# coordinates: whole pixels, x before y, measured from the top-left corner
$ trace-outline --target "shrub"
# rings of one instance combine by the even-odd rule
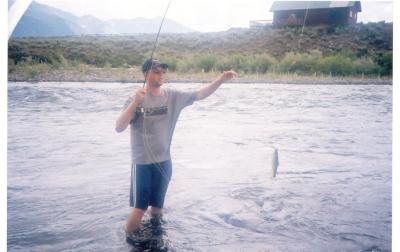
[[[378,64],[377,64],[370,58],[365,58],[367,57],[363,58],[357,59],[353,61],[354,71],[352,74],[367,75],[379,75],[381,69]]]
[[[217,63],[216,61],[215,67],[217,71],[226,71],[232,69],[232,66],[230,62],[227,57],[219,57]],[[235,70],[237,70],[236,68]]]
[[[29,72],[29,77],[32,79],[36,77],[39,73],[38,69],[34,68],[30,68],[28,74]]]
[[[341,75],[349,75],[353,73],[354,73],[354,67],[350,58],[347,57],[342,55],[332,55],[321,59],[318,63],[318,70],[326,74]]]
[[[384,53],[379,53],[376,55],[375,56],[373,60],[376,63],[380,66],[380,74],[383,75],[392,75],[393,65],[393,57],[392,52],[382,52]]]
[[[250,60],[249,65],[252,73],[265,73],[269,70],[275,65],[276,65],[276,59],[271,56],[267,54],[263,54],[259,55],[254,55]]]
[[[235,71],[248,73],[249,72],[253,72],[253,68],[261,67],[263,63],[261,57],[256,60],[254,59],[258,56],[251,55],[233,54],[234,55],[222,56],[218,56],[217,61],[215,64],[215,69],[219,71],[224,71],[232,69],[236,70]]]
[[[128,53],[125,57],[127,64],[131,66],[141,66],[143,64],[144,60],[144,56],[141,54],[132,53]]]
[[[245,55],[238,54],[234,54],[228,58],[228,64],[232,67],[230,68],[235,69],[238,71],[249,72],[249,66],[247,57],[243,56]]]
[[[319,62],[322,58],[322,53],[318,51],[314,50],[316,51],[312,51],[309,53],[305,53],[299,54],[291,52],[286,54],[280,62],[278,67],[278,71],[283,72],[292,72],[304,74],[317,72],[318,70],[318,64]]]
[[[117,55],[113,57],[110,57],[107,61],[110,63],[113,68],[123,67],[126,62],[124,61],[123,57],[122,57],[118,55]]]
[[[51,53],[48,58],[49,58],[49,64],[51,64],[52,68],[57,69],[61,68],[66,67],[69,65],[68,61],[63,55],[61,52],[54,52],[56,53]]]
[[[211,54],[207,54],[199,57],[196,61],[196,68],[199,70],[206,72],[213,70],[216,64],[217,60],[216,56],[215,56]]]
[[[178,62],[176,58],[167,56],[163,56],[165,57],[162,57],[161,61],[166,64],[168,65],[168,70],[171,71],[175,72],[177,70],[177,66]]]
[[[9,57],[8,60],[8,72],[11,73],[15,71],[16,69],[16,67],[15,60]]]

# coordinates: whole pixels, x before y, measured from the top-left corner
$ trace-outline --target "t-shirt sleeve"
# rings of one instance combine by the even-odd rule
[[[174,96],[174,102],[177,109],[180,110],[186,107],[187,106],[192,105],[196,99],[197,95],[197,91],[185,91],[173,90]]]

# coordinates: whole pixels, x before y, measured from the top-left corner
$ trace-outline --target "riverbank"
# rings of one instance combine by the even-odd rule
[[[143,75],[139,68],[96,68],[84,66],[77,68],[69,68],[52,70],[47,66],[43,65],[42,67],[36,67],[18,68],[8,73],[8,81],[15,82],[107,82],[139,83],[143,82]],[[326,75],[307,75],[272,73],[274,72],[264,74],[241,74],[236,78],[230,81],[232,83],[274,83],[297,84],[364,84],[387,85],[392,85],[392,77],[384,77],[346,76],[346,77]],[[175,72],[169,72],[166,76],[165,82],[182,83],[205,83],[210,82],[218,76],[220,72],[181,73]]]

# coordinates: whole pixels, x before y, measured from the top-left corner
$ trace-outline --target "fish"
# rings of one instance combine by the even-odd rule
[[[274,151],[272,159],[272,177],[276,177],[277,171],[279,164],[278,150],[276,149],[274,149]]]

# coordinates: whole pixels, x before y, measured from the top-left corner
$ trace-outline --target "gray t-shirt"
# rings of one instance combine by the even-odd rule
[[[189,105],[193,104],[196,98],[196,91],[190,92],[185,92],[167,88],[163,88],[159,97],[146,92],[144,100],[142,103],[146,113],[139,115],[135,113],[130,123],[131,135],[131,141],[132,161],[137,164],[143,164],[156,163],[171,159],[170,152],[170,146],[176,123],[182,109]],[[129,97],[125,104],[124,109],[129,105],[133,98],[134,97]]]

